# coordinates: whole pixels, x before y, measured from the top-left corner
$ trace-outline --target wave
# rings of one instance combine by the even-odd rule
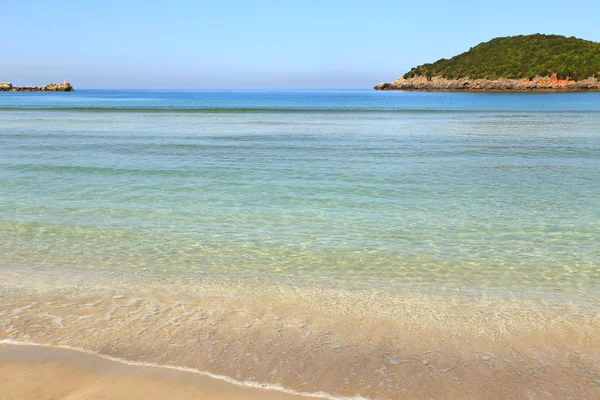
[[[435,114],[472,113],[483,113],[498,112],[502,113],[511,112],[509,113],[522,112],[519,110],[471,109],[396,109],[374,108],[295,108],[273,107],[252,107],[246,108],[224,107],[203,108],[201,107],[192,108],[178,107],[82,107],[43,107],[31,106],[27,107],[11,106],[0,106],[0,111],[50,111],[91,112],[104,113],[108,112],[131,113],[234,113],[242,114],[247,113],[358,113],[412,113]],[[569,113],[573,112],[580,113],[593,112],[597,113],[599,111],[589,110],[562,110],[558,113]],[[545,113],[543,112],[556,113],[558,111],[527,110],[525,112]]]
[[[464,114],[499,114],[509,117],[520,117],[532,114],[568,115],[581,114],[600,114],[599,110],[589,109],[585,110],[577,109],[571,110],[567,109],[555,110],[521,109],[487,109],[483,108],[477,109],[430,109],[426,108],[398,109],[374,108],[326,108],[260,107],[237,108],[233,107],[124,107],[120,106],[110,107],[61,107],[29,106],[25,107],[19,106],[5,106],[1,105],[0,111],[36,111],[59,112],[116,113],[141,113],[164,114],[173,113],[196,114],[326,114],[330,113],[355,114],[423,114],[427,115]]]
[[[139,175],[148,176],[152,175],[163,176],[177,176],[186,177],[198,175],[196,171],[191,171],[168,169],[146,169],[124,168],[94,167],[55,165],[29,164],[19,164],[17,165],[10,165],[6,168],[13,170],[30,171],[42,171],[57,172],[80,173],[101,174],[122,175]]]
[[[112,112],[137,113],[141,112],[154,113],[328,113],[332,112],[353,113],[386,113],[390,112],[395,113],[467,113],[488,112],[491,110],[469,110],[433,109],[391,109],[359,108],[309,108],[257,107],[245,108],[225,107],[203,108],[167,107],[59,107],[40,107],[32,106],[26,107],[12,106],[1,106],[0,110],[21,111],[61,111],[84,112]]]
[[[81,348],[62,345],[48,345],[25,341],[19,341],[8,339],[0,339],[0,345],[21,346],[34,346],[48,348],[56,348],[83,353],[114,362],[132,366],[160,368],[185,372],[192,373],[229,383],[241,387],[275,391],[293,395],[319,399],[342,400],[371,400],[361,396],[346,397],[348,396],[338,396],[324,392],[302,392],[287,388],[280,385],[247,381],[239,381],[230,377],[183,366],[162,365],[151,363],[136,361],[131,361],[92,351]]]

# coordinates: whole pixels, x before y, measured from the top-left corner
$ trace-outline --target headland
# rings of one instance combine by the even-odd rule
[[[375,90],[436,91],[515,92],[576,92],[600,90],[600,43],[577,38],[557,35],[535,34],[496,38],[471,48],[467,51],[448,59],[442,58],[432,63],[418,65],[393,82],[386,82],[375,85]]]

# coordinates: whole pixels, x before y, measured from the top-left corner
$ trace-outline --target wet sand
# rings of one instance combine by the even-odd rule
[[[94,400],[98,399],[125,399],[129,400],[144,399],[174,399],[185,400],[189,399],[224,400],[307,400],[306,396],[294,395],[271,390],[239,386],[231,383],[190,372],[153,367],[128,365],[72,350],[34,346],[0,345],[0,397],[4,400],[35,400],[68,399]]]
[[[264,281],[115,275],[94,272],[71,274],[59,270],[49,275],[32,270],[29,274],[5,273],[0,284],[0,340],[80,349],[133,363],[145,363],[172,368],[182,367],[229,378],[241,385],[264,385],[273,389],[282,388],[298,393],[328,393],[334,396],[358,396],[375,399],[595,399],[600,396],[600,308],[594,299],[515,298],[507,295],[481,296],[464,294],[444,295],[406,290],[349,290],[335,287],[269,284]],[[50,376],[38,361],[32,362],[17,355],[2,369],[13,375],[11,393],[31,389],[28,383],[35,375]],[[112,381],[105,372],[87,368],[82,382]],[[174,380],[163,388],[167,398],[177,398],[183,383]],[[67,361],[57,371],[83,367]],[[130,390],[126,379],[113,390]],[[209,390],[201,382],[195,390]],[[81,385],[69,390],[85,390]],[[57,383],[57,390],[68,389]],[[104,390],[95,383],[94,390]]]

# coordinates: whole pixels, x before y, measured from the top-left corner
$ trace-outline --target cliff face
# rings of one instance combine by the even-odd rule
[[[14,86],[9,82],[0,82],[0,91],[7,91],[18,92],[16,91],[31,92],[45,91],[52,92],[69,92],[74,91],[74,89],[69,82],[65,81],[59,84],[53,83],[40,87],[36,86],[28,87],[20,87]]]
[[[559,79],[555,76],[549,77],[537,77],[531,80],[527,79],[501,79],[497,80],[479,79],[448,79],[437,77],[428,78],[421,76],[407,79],[400,78],[391,83],[386,82],[377,84],[374,88],[378,90],[430,91],[449,91],[456,92],[460,91],[481,92],[554,92],[583,91],[600,91],[600,81],[594,78],[589,78],[585,80],[575,81],[567,79]]]

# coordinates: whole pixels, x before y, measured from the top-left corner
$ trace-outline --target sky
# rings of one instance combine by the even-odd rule
[[[19,85],[38,85],[67,80],[76,88],[272,89],[277,88],[369,88],[378,82],[394,80],[415,65],[451,57],[493,37],[537,33],[552,33],[600,41],[600,1],[582,0],[572,4],[554,0],[504,1],[399,1],[308,0],[248,1],[223,0],[215,1],[154,1],[0,0],[0,80]]]

